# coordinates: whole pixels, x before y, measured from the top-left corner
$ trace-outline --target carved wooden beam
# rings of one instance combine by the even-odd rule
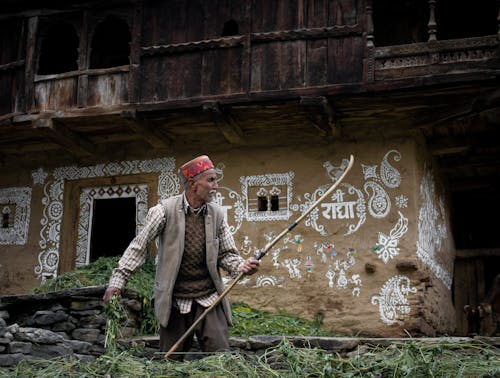
[[[218,102],[206,102],[202,104],[203,111],[210,111],[212,114],[213,120],[228,142],[236,145],[245,143],[244,134],[241,128],[238,124],[229,113],[227,110],[222,109]]]
[[[121,115],[127,125],[132,131],[139,135],[150,145],[154,148],[169,148],[173,145],[173,140],[169,137],[157,127],[150,121],[142,118],[138,118],[134,111],[125,111],[121,113]]]
[[[39,134],[48,138],[53,142],[57,144],[79,159],[81,157],[96,156],[96,147],[87,139],[85,137],[70,130],[60,122],[58,122],[52,118],[39,118],[32,121],[32,128],[36,130]]]
[[[320,135],[328,137],[336,135],[338,131],[335,126],[335,116],[333,108],[328,101],[326,97],[322,96],[303,96],[300,100],[300,104],[306,111],[306,117],[310,120],[314,127],[318,129]]]

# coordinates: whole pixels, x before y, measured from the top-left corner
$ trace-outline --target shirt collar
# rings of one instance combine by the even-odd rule
[[[201,207],[194,209],[189,203],[186,196],[186,194],[184,191],[183,196],[183,203],[182,201],[183,206],[183,210],[185,214],[188,214],[188,210],[190,210],[192,213],[197,214],[201,213],[206,214],[207,209],[207,205],[205,202]]]

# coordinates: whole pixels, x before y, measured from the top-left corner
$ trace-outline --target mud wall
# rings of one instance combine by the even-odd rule
[[[29,221],[24,217],[26,237],[24,244],[2,243],[0,251],[0,286],[3,293],[25,293],[44,279],[86,263],[92,201],[97,198],[117,198],[126,194],[136,198],[138,230],[149,206],[181,190],[176,170],[181,163],[201,153],[209,153],[221,177],[217,202],[226,208],[228,221],[242,255],[248,258],[290,224],[332,185],[335,171],[351,153],[355,156],[355,166],[338,189],[264,257],[261,270],[253,276],[243,279],[231,294],[231,300],[241,300],[259,308],[275,311],[281,309],[321,322],[332,330],[351,335],[380,336],[430,335],[454,332],[454,314],[451,301],[451,278],[454,254],[447,217],[447,202],[437,173],[432,166],[432,160],[423,153],[419,140],[400,139],[327,144],[320,146],[296,145],[286,148],[191,151],[173,156],[131,156],[130,160],[86,166],[41,167],[21,174],[19,179],[13,179],[13,173],[2,174],[0,204],[12,197],[18,209],[29,212]],[[31,190],[31,199],[25,200],[22,187]]]

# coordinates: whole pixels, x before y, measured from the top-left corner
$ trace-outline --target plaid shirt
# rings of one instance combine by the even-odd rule
[[[147,214],[144,227],[128,246],[120,260],[117,268],[113,270],[109,283],[109,287],[115,287],[121,289],[125,286],[130,276],[138,267],[144,263],[147,255],[147,248],[150,242],[156,238],[162,231],[166,221],[163,206],[159,204],[149,209]],[[219,260],[219,266],[234,277],[241,271],[244,260],[239,254],[233,238],[226,221],[224,221],[218,231],[218,237],[220,241]],[[192,305],[192,299],[187,299],[175,298],[174,305],[179,309],[181,313],[189,313]],[[195,299],[201,306],[208,307],[214,303],[218,298],[217,292]],[[183,199],[184,211],[187,213],[189,205],[184,192]],[[206,205],[199,209],[192,209],[192,211],[206,211]]]

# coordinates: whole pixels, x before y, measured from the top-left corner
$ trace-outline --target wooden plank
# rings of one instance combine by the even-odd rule
[[[89,88],[88,99],[87,101],[89,106],[103,106],[118,105],[128,102],[128,83],[129,75],[125,73],[119,73],[121,74],[91,76],[89,79]]]
[[[76,76],[68,77],[70,78],[42,81],[35,83],[35,96],[36,102],[39,111],[66,109],[76,106],[77,100],[76,101],[77,93],[77,84],[78,80]]]
[[[201,84],[202,76],[201,78],[202,64],[202,57],[200,52],[195,52],[197,53],[185,54],[182,58],[183,63],[182,67],[182,71],[178,71],[175,73],[179,72],[183,78],[182,85],[182,96],[186,98],[195,97],[199,97],[201,94]]]
[[[231,94],[232,93],[241,93],[243,90],[242,80],[243,54],[243,48],[232,48],[234,49],[225,50],[226,62],[229,64],[226,66],[227,70],[227,79],[228,87],[223,93]]]
[[[331,84],[339,83],[360,82],[362,81],[363,71],[363,42],[362,38],[350,37],[352,38],[330,38],[328,41],[328,83]]]
[[[245,143],[245,139],[244,134],[241,128],[231,115],[226,109],[222,109],[217,102],[206,102],[203,106],[203,110],[212,113],[213,120],[228,142],[237,145],[241,145]]]
[[[80,34],[79,49],[78,70],[84,70],[88,68],[88,43],[89,45],[88,36],[88,11],[84,10],[82,16],[82,20]],[[80,107],[87,107],[88,87],[88,75],[79,75],[78,79],[77,90],[77,105]]]
[[[296,88],[303,87],[305,83],[306,51],[306,41],[293,41],[291,42],[283,42],[281,45],[280,81],[280,88]]]
[[[217,53],[213,50],[209,50],[202,53],[201,76],[201,96],[207,96],[213,93],[213,83],[217,80],[213,78],[218,76],[218,65],[215,65],[216,57]]]
[[[359,17],[362,1],[358,0],[338,0],[329,2],[329,6],[328,15],[329,15],[328,24],[329,26],[340,25],[355,25],[359,23]]]
[[[35,65],[36,60],[35,56],[36,52],[36,44],[39,22],[38,16],[29,18],[28,23],[27,48],[26,56],[25,63],[26,61],[25,70],[25,78],[26,78],[24,90],[25,98],[25,102],[24,107],[26,111],[30,111],[34,110],[35,103],[34,100],[34,74],[36,63]]]
[[[251,53],[250,76],[250,90],[254,92],[258,92],[262,90],[262,82],[263,60],[263,53],[264,45],[253,45]]]
[[[262,61],[261,84],[262,90],[275,90],[280,89],[280,81],[279,79],[281,74],[280,72],[281,68],[279,63],[281,59],[281,44],[280,42],[266,44],[263,48],[262,53]]]
[[[130,69],[128,83],[128,98],[130,102],[136,102],[139,100],[140,82],[140,78],[141,70],[140,70],[142,31],[143,9],[143,2],[135,4],[133,11],[133,17],[131,34],[130,55]]]
[[[328,18],[328,6],[329,0],[309,0],[308,3],[307,16],[308,14],[306,24],[308,28],[323,27],[327,26]]]
[[[40,118],[33,121],[32,126],[34,129],[42,135],[48,138],[76,157],[94,156],[96,152],[95,146],[82,135],[72,132],[59,122],[55,121],[51,118]]]
[[[500,248],[482,248],[480,249],[457,249],[456,252],[456,259],[470,259],[474,258],[495,257],[500,257]]]
[[[128,127],[143,139],[150,145],[154,148],[170,148],[173,144],[173,140],[160,130],[160,128],[155,126],[153,122],[145,119],[139,119],[135,117],[135,114],[123,113],[123,117]]]
[[[307,49],[306,74],[306,86],[315,86],[326,85],[327,81],[327,76],[328,68],[327,70],[328,58],[328,42],[325,40],[319,40],[315,41],[307,41]]]

